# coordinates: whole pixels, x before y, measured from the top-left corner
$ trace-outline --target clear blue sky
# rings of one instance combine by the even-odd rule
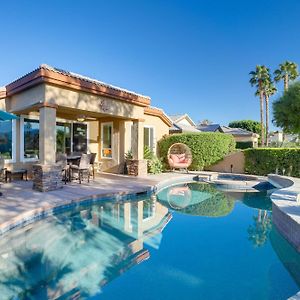
[[[22,75],[45,63],[85,75],[141,93],[148,95],[152,98],[152,105],[162,107],[168,114],[187,113],[196,121],[206,118],[224,124],[236,119],[259,119],[259,106],[258,99],[254,97],[254,89],[250,87],[248,73],[258,64],[265,64],[273,69],[284,60],[292,60],[300,64],[300,0],[273,0],[175,1],[129,1],[66,1],[1,1],[0,10],[0,85],[4,85]]]

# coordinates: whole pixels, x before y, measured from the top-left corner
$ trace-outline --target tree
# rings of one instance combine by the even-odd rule
[[[285,132],[290,133],[300,134],[300,82],[296,82],[289,87],[280,98],[273,103],[273,113],[274,119],[273,121],[275,125],[282,128]]]
[[[199,121],[199,125],[206,125],[204,126],[212,124],[213,122],[207,119],[203,119],[205,120]]]
[[[266,210],[263,211],[263,216],[260,208],[258,211],[258,216],[253,216],[254,224],[249,226],[248,229],[248,239],[253,242],[254,247],[259,247],[263,246],[266,242],[268,238],[270,232],[272,228],[272,225],[271,218],[268,214]]]
[[[260,100],[260,113],[261,133],[261,144],[263,145],[265,144],[264,129],[264,90],[265,86],[269,84],[270,80],[270,75],[269,70],[266,66],[262,65],[257,65],[255,71],[250,72],[249,75],[251,75],[251,77],[249,81],[251,85],[256,87],[257,89],[256,96],[258,93]]]
[[[275,70],[274,73],[274,78],[275,82],[278,82],[282,80],[284,81],[284,89],[285,91],[288,90],[289,85],[289,81],[294,80],[299,76],[298,67],[298,66],[296,63],[288,61],[285,61],[285,62],[279,65],[279,69]]]
[[[260,122],[252,120],[239,120],[237,121],[233,121],[228,124],[229,127],[234,128],[241,128],[254,133],[260,134],[261,130],[261,126]]]
[[[264,87],[265,107],[266,119],[266,131],[265,129],[266,137],[266,143],[267,147],[269,143],[269,137],[268,139],[269,131],[269,100],[270,96],[274,95],[277,91],[277,89],[274,85],[272,81],[271,81],[265,86]]]

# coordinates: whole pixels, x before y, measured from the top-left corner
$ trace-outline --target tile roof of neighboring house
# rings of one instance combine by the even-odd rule
[[[144,113],[148,115],[157,116],[161,118],[169,127],[171,127],[173,123],[169,116],[165,114],[165,112],[161,109],[156,107],[150,106],[144,108]]]
[[[171,133],[175,133],[192,132],[201,132],[200,130],[195,127],[186,125],[173,123],[172,128],[171,126],[170,131]]]
[[[258,135],[254,133],[241,128],[233,128],[226,126],[221,126],[221,129],[223,133],[232,134],[232,135],[247,136],[252,136],[257,135],[258,137]]]
[[[195,126],[196,126],[194,122],[190,117],[188,114],[178,114],[176,115],[169,115],[169,118],[175,123],[180,121],[185,118],[188,119],[189,122]]]
[[[198,125],[197,128],[202,131],[205,132],[213,132],[220,131],[221,129],[221,128],[220,124],[210,124],[206,125]]]
[[[14,81],[10,83],[6,86],[6,96],[10,96],[21,91],[41,83],[47,83],[64,87],[77,90],[94,94],[101,95],[131,102],[133,102],[138,105],[145,106],[150,105],[150,97],[140,94],[115,86],[105,83],[101,81],[84,76],[57,68],[52,67],[48,65],[42,64],[38,68]]]

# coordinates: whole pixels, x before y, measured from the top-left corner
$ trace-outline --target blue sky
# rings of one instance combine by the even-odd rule
[[[300,63],[300,0],[273,0],[175,1],[129,1],[66,1],[32,1],[2,1],[0,19],[0,85],[4,85],[44,63],[88,76],[144,94],[149,95],[152,99],[152,105],[162,107],[168,114],[187,113],[196,121],[207,119],[224,124],[236,119],[259,119],[259,106],[258,99],[254,97],[254,89],[250,87],[248,73],[258,64],[265,64],[272,69],[285,60],[290,60]]]

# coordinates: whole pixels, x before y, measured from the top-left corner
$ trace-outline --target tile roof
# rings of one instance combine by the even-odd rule
[[[94,94],[107,96],[122,100],[133,102],[139,105],[145,106],[150,105],[150,97],[127,90],[95,79],[57,68],[42,63],[38,68],[10,83],[6,87],[6,92],[8,97],[41,83],[46,83]]]
[[[160,117],[167,125],[171,127],[173,123],[169,116],[161,109],[153,106],[149,106],[144,108],[144,113],[149,115],[156,116]]]
[[[43,64],[39,67],[42,68],[46,69],[68,76],[72,76],[70,77],[76,78],[89,82],[103,86],[113,89],[125,92],[131,94],[143,97],[150,99],[150,97],[145,95],[141,94],[116,86],[106,83],[105,82],[82,75],[72,72],[68,71],[58,68],[56,68],[46,64]]]

